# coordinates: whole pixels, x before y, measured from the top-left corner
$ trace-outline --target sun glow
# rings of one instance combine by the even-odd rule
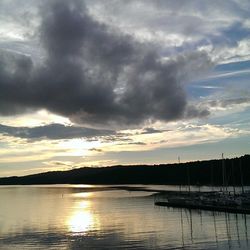
[[[0,117],[0,120],[2,124],[10,126],[19,126],[30,127],[43,126],[43,125],[56,123],[57,124],[70,125],[71,123],[69,119],[52,113],[46,110],[43,109],[36,112],[26,114],[16,115],[15,116],[13,120],[13,117]]]
[[[91,211],[91,206],[90,208],[91,202],[89,201],[82,201],[77,203],[75,209],[67,221],[68,230],[73,233],[82,233],[80,234],[86,233],[92,229],[93,228],[98,228],[99,226],[98,220],[95,216]]]
[[[83,192],[79,193],[73,194],[74,197],[81,198],[87,198],[91,196],[93,194],[89,192]],[[86,208],[87,205],[86,202],[83,202],[79,204],[80,207],[85,208]],[[90,185],[86,188],[91,187]],[[84,185],[85,187],[88,185]]]
[[[60,146],[64,149],[68,150],[68,155],[73,156],[84,156],[88,154],[89,153],[89,149],[96,147],[97,147],[101,144],[100,143],[99,141],[92,141],[90,142],[83,139],[77,138],[78,139],[74,139],[66,140],[60,143]]]

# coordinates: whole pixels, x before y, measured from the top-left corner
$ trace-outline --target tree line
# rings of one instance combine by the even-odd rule
[[[42,184],[157,184],[180,185],[211,185],[215,186],[226,185],[233,185],[237,186],[246,185],[250,185],[250,155],[246,155],[238,158],[189,162],[185,163],[150,165],[134,165],[124,166],[120,165],[108,167],[86,167],[64,171],[54,171],[18,177],[16,176],[0,178],[0,185],[19,185]]]

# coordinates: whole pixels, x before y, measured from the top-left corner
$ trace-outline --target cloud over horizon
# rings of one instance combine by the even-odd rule
[[[80,0],[66,1],[52,0],[54,1],[46,1],[40,12],[42,21],[38,31],[45,54],[45,59],[40,63],[34,62],[31,57],[6,51],[0,52],[0,106],[0,115],[10,115],[23,113],[41,109],[45,109],[53,113],[68,117],[72,122],[90,125],[96,127],[110,127],[115,128],[131,126],[158,120],[167,121],[203,117],[209,114],[209,110],[189,105],[184,84],[194,77],[207,70],[212,66],[212,62],[205,52],[194,51],[178,55],[168,60],[164,60],[159,52],[159,48],[150,43],[142,43],[135,40],[132,36],[124,34],[94,19],[89,13],[84,3]]]
[[[92,165],[175,162],[180,154],[182,161],[217,158],[220,147],[230,157],[249,153],[250,123],[249,117],[250,107],[249,90],[250,68],[250,1],[242,0],[205,0],[201,3],[196,0],[157,0],[151,1],[135,0],[2,0],[0,7],[0,174],[35,172],[45,167],[60,169],[60,162],[66,162],[75,166]]]
[[[52,140],[68,139],[81,138],[89,138],[106,136],[115,135],[115,131],[109,130],[100,130],[82,127],[72,126],[67,126],[60,124],[51,124],[42,126],[32,127],[18,127],[8,126],[0,124],[0,134],[15,137],[26,139],[35,140],[47,139]]]

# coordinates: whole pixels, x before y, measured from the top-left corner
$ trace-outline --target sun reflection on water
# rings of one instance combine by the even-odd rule
[[[99,223],[97,217],[92,213],[91,208],[91,201],[88,200],[86,201],[87,200],[83,201],[77,202],[72,213],[69,217],[67,221],[68,230],[73,233],[81,234],[86,233],[94,229],[96,229],[95,230],[99,228]]]
[[[73,197],[80,198],[88,198],[92,196],[92,193],[88,192],[79,192],[81,193],[76,193],[72,195]],[[83,206],[81,204],[79,205],[78,203],[78,206]],[[87,202],[85,201],[84,201],[85,203]]]

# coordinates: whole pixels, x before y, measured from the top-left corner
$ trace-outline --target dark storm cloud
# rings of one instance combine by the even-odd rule
[[[115,132],[110,130],[100,130],[80,127],[72,126],[66,126],[59,124],[51,124],[43,126],[34,127],[28,128],[30,127],[16,127],[1,125],[0,123],[0,134],[15,137],[34,140],[42,139],[55,140],[62,139],[85,138],[90,138],[110,135],[115,134]]]
[[[82,1],[75,0],[69,1],[47,1],[41,12],[42,21],[39,32],[41,41],[46,53],[46,58],[43,64],[38,66],[33,64],[31,58],[21,55],[16,55],[5,52],[0,55],[0,114],[9,115],[44,108],[52,112],[65,116],[78,123],[99,126],[127,126],[141,123],[146,121],[161,120],[167,121],[185,118],[201,117],[207,115],[207,111],[192,107],[192,113],[189,117],[187,98],[183,86],[184,82],[211,66],[211,62],[205,53],[195,52],[179,56],[167,61],[162,60],[156,48],[149,44],[141,44],[135,41],[129,36],[121,34],[105,25],[98,22],[91,17]]]

